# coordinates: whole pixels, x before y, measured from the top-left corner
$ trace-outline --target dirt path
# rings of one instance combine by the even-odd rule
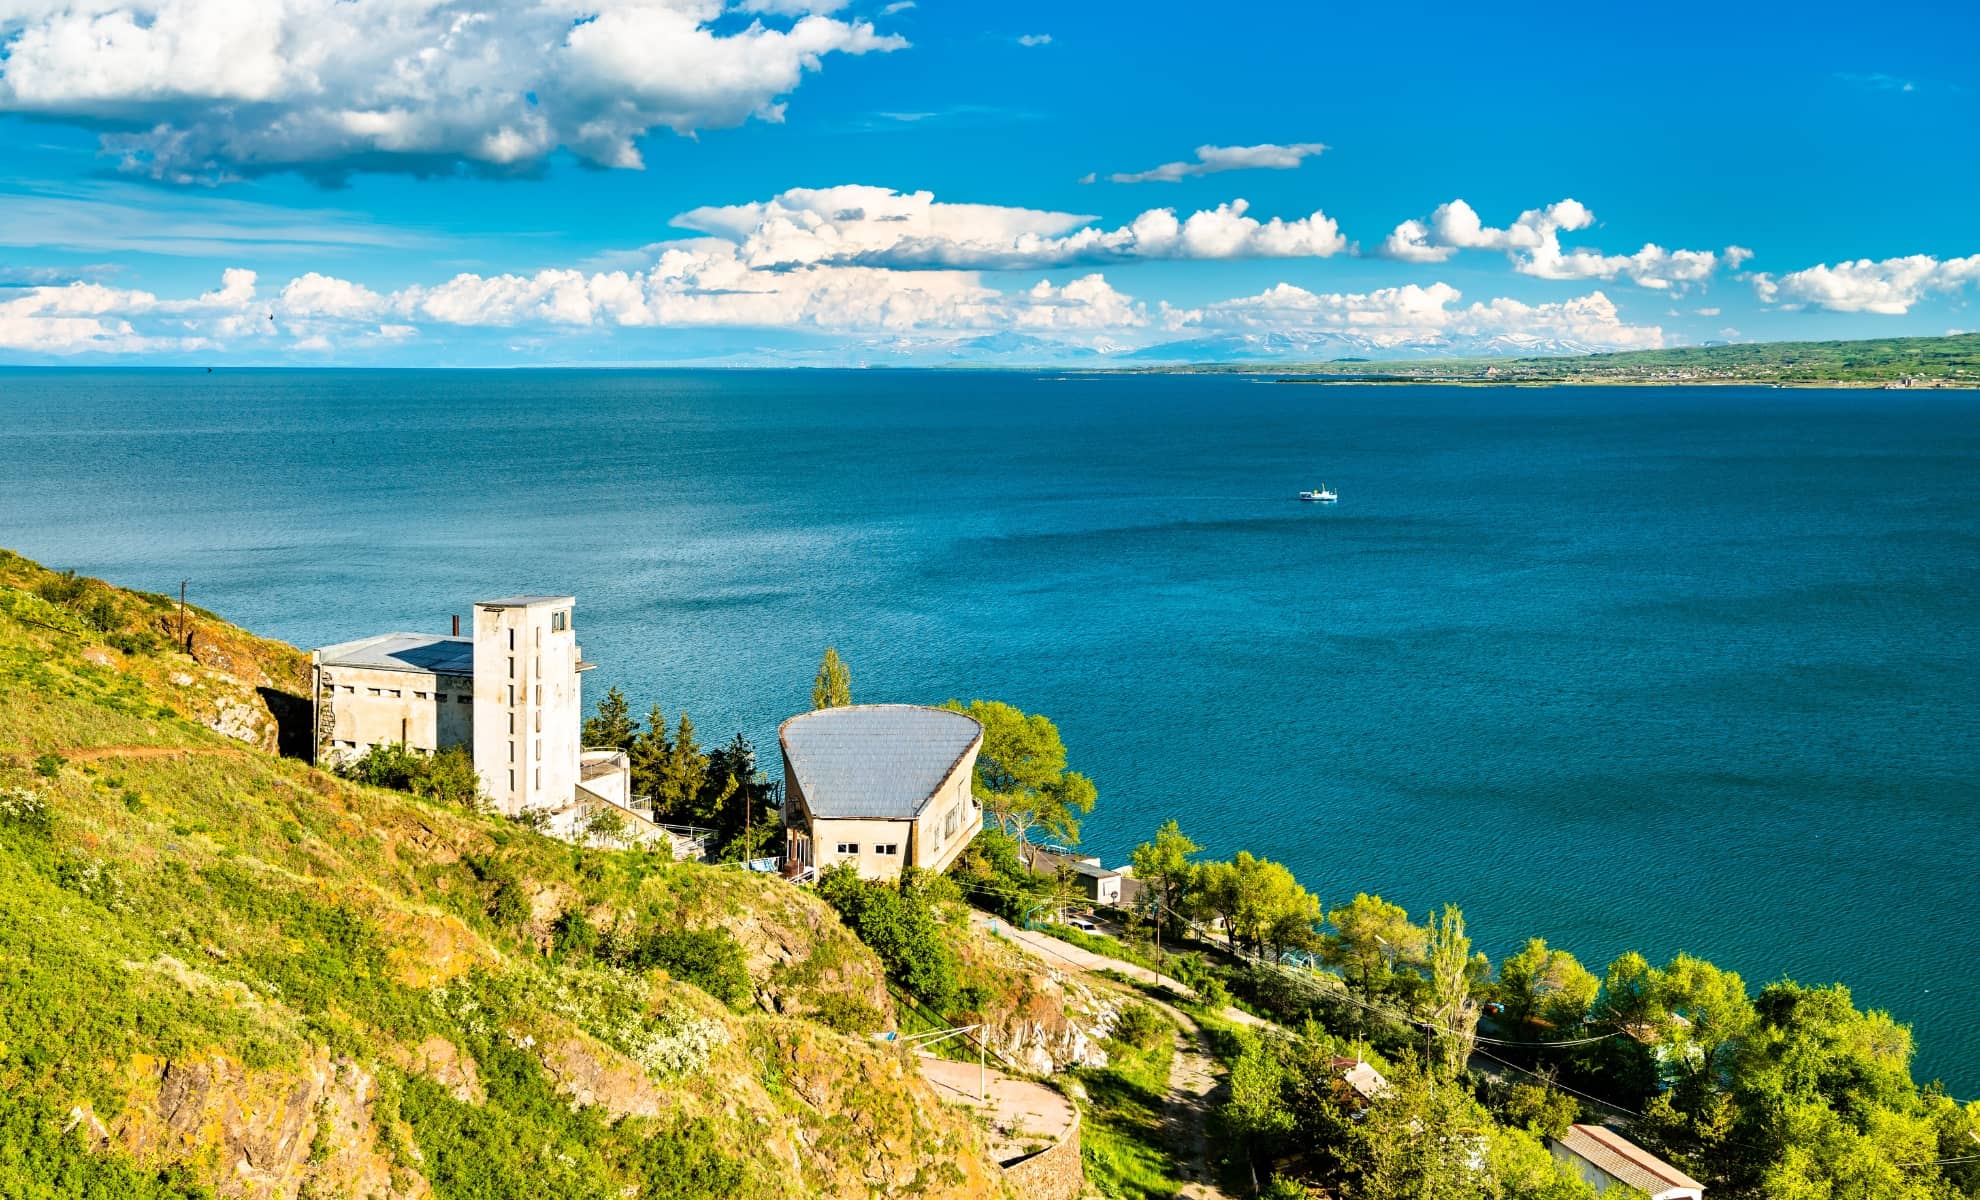
[[[1177,1026],[1176,1051],[1170,1066],[1165,1112],[1169,1140],[1183,1186],[1178,1195],[1182,1200],[1225,1200],[1226,1194],[1218,1187],[1209,1142],[1209,1121],[1219,1100],[1220,1080],[1203,1031],[1188,1014],[1157,997],[1145,996],[1146,1001],[1166,1014]],[[1194,990],[1178,981],[1139,965],[1095,953],[1043,934],[1012,927],[1009,922],[981,913],[972,913],[971,924],[1009,940],[1029,954],[1058,966],[1090,971],[1115,971],[1130,979],[1166,988],[1180,996],[1194,997]],[[1264,1024],[1255,1017],[1228,1007],[1223,1015],[1239,1024]]]
[[[232,747],[162,746],[123,745],[69,749],[59,752],[61,757],[71,762],[90,762],[108,758],[151,759],[199,755],[214,755],[226,757],[238,757],[243,751]]]
[[[1178,1024],[1177,1050],[1170,1066],[1166,1116],[1183,1186],[1178,1195],[1181,1200],[1225,1200],[1226,1195],[1218,1186],[1209,1144],[1209,1121],[1219,1100],[1220,1083],[1202,1029],[1186,1013],[1153,998],[1148,1002],[1157,1006]]]

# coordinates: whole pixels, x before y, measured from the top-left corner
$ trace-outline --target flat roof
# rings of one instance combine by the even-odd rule
[[[845,705],[790,717],[780,728],[779,736],[787,762],[812,816],[820,818],[913,819],[980,741],[983,731],[976,720],[964,714],[924,705]]]
[[[474,607],[497,608],[528,607],[558,604],[574,604],[575,596],[541,595],[524,594],[474,602]]]
[[[1653,1196],[1672,1189],[1702,1189],[1702,1184],[1612,1130],[1598,1125],[1574,1124],[1557,1143],[1619,1181]]]
[[[321,665],[465,676],[473,675],[473,642],[471,638],[403,632],[395,632],[321,648],[316,653]]]

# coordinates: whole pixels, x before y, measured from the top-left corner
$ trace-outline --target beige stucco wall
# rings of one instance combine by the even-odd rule
[[[982,811],[970,789],[976,755],[973,749],[961,762],[924,808],[917,820],[916,865],[924,869],[938,871],[945,869],[981,829]]]
[[[474,608],[474,758],[486,791],[499,811],[511,816],[530,809],[563,807],[571,803],[578,782],[582,707],[578,644],[568,616],[565,630],[553,630],[553,613],[571,613],[573,605],[567,601],[495,608],[478,602]]]
[[[325,744],[319,748],[335,760],[359,756],[374,745],[404,742],[411,747],[430,752],[451,746],[472,744],[474,705],[461,699],[472,695],[471,679],[413,671],[317,665],[318,703],[328,703],[330,720],[318,722]]]

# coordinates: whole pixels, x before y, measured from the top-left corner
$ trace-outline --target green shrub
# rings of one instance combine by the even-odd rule
[[[633,965],[642,968],[659,967],[676,978],[691,983],[732,1007],[742,1007],[754,996],[754,989],[742,947],[727,929],[716,928],[704,930],[673,930],[650,935],[638,946]]]
[[[859,998],[839,993],[828,993],[820,999],[815,1019],[835,1031],[856,1036],[867,1036],[881,1029],[885,1018],[877,1007]]]
[[[1144,1050],[1152,1050],[1163,1040],[1172,1036],[1172,1026],[1151,1006],[1144,1003],[1132,1003],[1122,1011],[1113,1028],[1112,1036],[1116,1039]]]
[[[859,939],[875,951],[889,977],[931,1007],[946,1014],[954,1008],[959,986],[959,969],[931,900],[917,885],[915,872],[906,872],[896,885],[861,879],[852,865],[842,864],[822,874],[817,885],[818,895],[834,908]]]
[[[34,768],[37,773],[46,778],[53,779],[58,777],[66,760],[63,756],[50,752],[41,754],[35,759]]]
[[[358,782],[385,787],[479,812],[486,808],[479,777],[467,748],[455,746],[428,755],[400,743],[374,745],[364,755],[337,768],[338,775]]]

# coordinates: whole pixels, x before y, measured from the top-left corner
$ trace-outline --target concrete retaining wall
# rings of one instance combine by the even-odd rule
[[[1030,1156],[1003,1165],[1002,1171],[1014,1194],[1029,1200],[1077,1200],[1084,1187],[1079,1118],[1076,1111],[1074,1124],[1057,1144]]]

